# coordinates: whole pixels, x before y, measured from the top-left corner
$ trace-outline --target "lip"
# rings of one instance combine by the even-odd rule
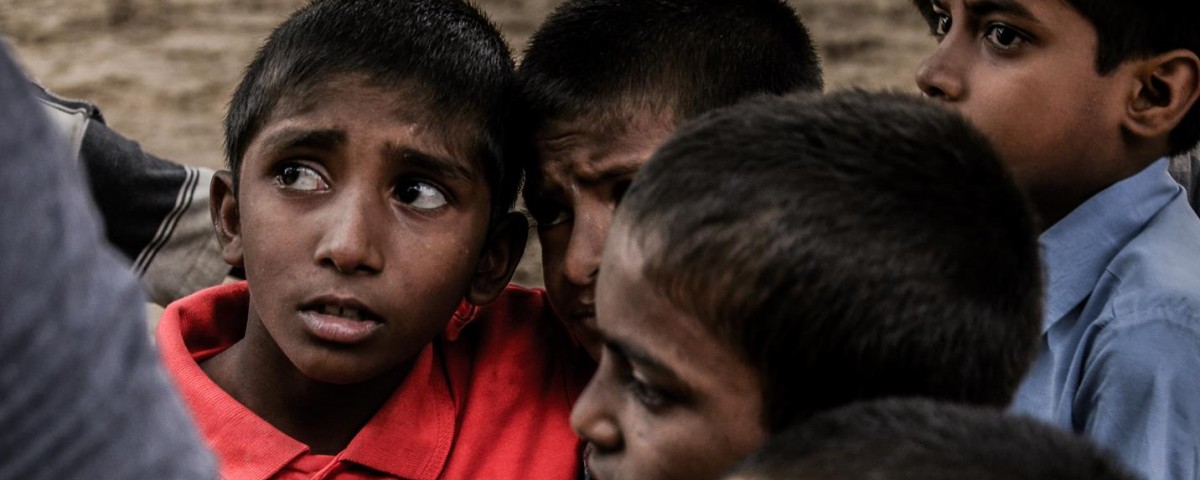
[[[593,462],[593,457],[594,451],[592,445],[588,444],[585,450],[585,454],[583,456],[583,460],[584,466],[588,474],[588,478],[591,480],[602,480],[608,476],[602,475],[598,472],[596,467]]]
[[[300,308],[300,316],[305,329],[316,338],[333,343],[348,345],[364,342],[372,337],[380,330],[384,323],[381,317],[373,312],[363,303],[353,298],[336,296],[325,296],[306,303]],[[323,309],[327,306],[359,310],[361,319],[350,318],[324,313]]]
[[[595,309],[594,305],[583,305],[571,309],[568,315],[571,319],[583,324],[588,327],[594,330],[595,328]]]

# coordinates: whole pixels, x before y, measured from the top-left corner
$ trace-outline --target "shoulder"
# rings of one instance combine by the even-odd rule
[[[1125,332],[1152,324],[1162,328],[1176,328],[1193,331],[1200,330],[1200,218],[1194,214],[1181,196],[1174,200],[1148,223],[1110,262],[1095,291],[1107,303],[1101,315],[1108,318],[1104,329]]]
[[[1200,300],[1195,292],[1187,293],[1168,288],[1146,293],[1117,301],[1101,320],[1090,346],[1085,367],[1086,377],[1123,390],[1134,390],[1145,393],[1184,390],[1200,402],[1200,376],[1195,375],[1200,369]]]
[[[549,303],[545,290],[513,285],[509,285],[493,302],[480,306],[471,305],[465,302],[456,311],[446,333],[452,341],[463,335],[477,335],[485,331],[498,332],[538,328],[548,321],[557,321]]]

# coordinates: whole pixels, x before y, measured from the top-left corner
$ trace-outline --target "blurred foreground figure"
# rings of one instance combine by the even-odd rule
[[[0,219],[6,230],[0,241],[0,270],[5,308],[0,317],[0,479],[44,479],[98,478],[113,479],[191,479],[215,478],[211,456],[201,447],[193,426],[165,379],[145,330],[143,298],[137,281],[115,251],[103,242],[100,225],[79,168],[70,158],[67,146],[34,100],[31,88],[0,42],[0,154],[5,168],[0,176]]]

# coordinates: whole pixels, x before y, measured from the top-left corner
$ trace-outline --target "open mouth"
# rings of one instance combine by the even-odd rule
[[[345,344],[353,344],[362,342],[373,336],[384,324],[382,318],[358,302],[347,300],[325,300],[311,303],[301,307],[300,312],[303,324],[308,332],[319,339],[334,343]]]

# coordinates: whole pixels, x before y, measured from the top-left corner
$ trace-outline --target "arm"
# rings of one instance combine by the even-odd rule
[[[58,128],[69,140],[71,150],[86,168],[93,198],[100,209],[108,239],[131,262],[154,302],[162,306],[200,289],[220,283],[230,270],[220,256],[219,247],[213,234],[208,205],[208,189],[213,173],[211,169],[185,166],[161,159],[143,151],[137,143],[125,138],[108,128],[99,112],[89,104],[63,99],[42,91],[39,100]]]
[[[142,478],[198,479],[215,477],[212,459],[202,446],[188,416],[167,381],[145,331],[143,299],[135,279],[119,256],[102,241],[100,225],[77,165],[69,159],[68,149],[34,100],[29,86],[0,43],[0,145],[5,167],[0,176],[0,220],[7,230],[0,238],[0,267],[6,304],[0,315],[0,426],[0,478],[54,479],[97,478],[131,479]]]
[[[1146,478],[1188,480],[1197,478],[1200,459],[1200,354],[1200,317],[1184,309],[1172,309],[1165,306],[1156,311],[1151,318],[1132,326],[1104,331],[1097,335],[1076,399],[1076,426]]]

